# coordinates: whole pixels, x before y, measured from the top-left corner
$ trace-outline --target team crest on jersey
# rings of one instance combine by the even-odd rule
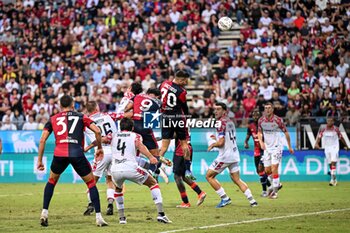
[[[149,128],[156,129],[161,127],[161,113],[158,111],[154,112],[144,112],[143,115],[143,127],[145,128]]]

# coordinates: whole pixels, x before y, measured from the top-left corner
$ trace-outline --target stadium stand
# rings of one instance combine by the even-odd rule
[[[136,0],[123,1],[107,0],[69,0],[45,1],[25,0],[7,4],[0,2],[0,109],[1,130],[41,129],[50,116],[58,112],[57,101],[65,92],[75,97],[75,109],[84,111],[87,100],[97,100],[102,111],[115,111],[128,86],[135,81],[141,82],[145,89],[159,85],[163,80],[172,79],[175,69],[185,69],[192,75],[188,88],[191,114],[195,117],[212,117],[212,107],[215,101],[224,101],[238,124],[244,126],[251,111],[257,107],[261,109],[266,100],[274,103],[277,116],[284,117],[288,125],[294,125],[300,120],[331,115],[341,119],[350,114],[350,32],[350,4],[346,1],[312,1],[308,0],[286,1],[213,0],[209,1],[181,0],[170,1]],[[221,16],[230,16],[236,23],[231,32],[220,32],[216,24]]]

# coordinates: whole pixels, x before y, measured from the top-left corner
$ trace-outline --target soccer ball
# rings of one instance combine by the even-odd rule
[[[231,29],[233,25],[233,23],[232,19],[226,16],[222,17],[221,17],[218,22],[218,26],[221,31],[227,31]]]

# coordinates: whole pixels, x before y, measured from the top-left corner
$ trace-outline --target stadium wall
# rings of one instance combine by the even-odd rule
[[[37,171],[35,166],[36,164],[38,147],[41,131],[0,131],[0,137],[3,142],[3,153],[0,157],[0,183],[5,183],[26,182],[30,183],[37,182],[46,182],[49,170],[41,171]],[[281,169],[282,181],[328,181],[329,177],[327,176],[328,168],[323,151],[309,150],[296,151],[295,155],[290,155],[288,151],[284,151]],[[195,129],[191,131],[192,143],[194,148],[193,163],[193,171],[199,181],[205,181],[205,173],[208,168],[217,155],[217,151],[207,152],[207,147],[210,142],[210,135],[214,133],[214,129]],[[247,129],[241,128],[237,130],[237,140],[239,143],[241,158],[241,173],[245,181],[258,181],[258,176],[256,175],[252,150],[243,150],[243,144]],[[343,181],[350,181],[350,152],[341,149],[338,170],[338,180]],[[48,141],[44,156],[44,162],[46,169],[50,166],[54,145],[54,137],[51,135]],[[65,182],[69,183],[82,182],[70,166],[60,179],[60,182]],[[217,177],[221,181],[229,181],[229,177],[226,171]],[[294,129],[290,127],[293,145],[295,148],[296,134]],[[174,149],[174,144],[172,144],[166,157],[171,159]],[[92,161],[93,157],[93,153],[86,153],[87,158]],[[171,175],[171,168],[166,168],[166,172]],[[253,148],[252,139],[250,139],[250,148]],[[156,132],[157,136],[161,132]]]

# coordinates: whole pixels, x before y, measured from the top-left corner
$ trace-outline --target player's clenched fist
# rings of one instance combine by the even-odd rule
[[[158,160],[154,157],[150,157],[152,158],[149,158],[151,164],[157,164],[158,162]]]
[[[44,163],[43,165],[42,161],[38,161],[37,164],[37,169],[41,171],[43,171],[45,168]]]

